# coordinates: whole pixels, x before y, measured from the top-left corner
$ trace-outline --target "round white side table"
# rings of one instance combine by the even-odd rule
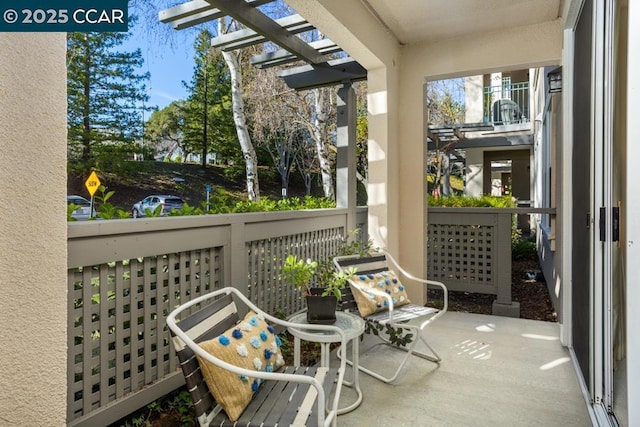
[[[350,313],[338,311],[336,314],[336,321],[334,325],[343,330],[346,336],[347,342],[352,341],[352,360],[353,382],[344,381],[343,384],[354,389],[357,394],[357,398],[354,403],[344,408],[338,409],[338,414],[343,414],[351,411],[358,407],[362,401],[362,393],[359,383],[359,337],[364,333],[365,327],[365,321],[360,317]],[[288,319],[289,322],[300,324],[300,327],[289,327],[288,331],[294,338],[294,366],[300,366],[300,340],[321,343],[321,367],[329,367],[329,362],[330,344],[341,341],[340,335],[329,332],[305,329],[303,325],[308,324],[306,317],[306,311],[295,315]],[[340,347],[339,352],[346,351]],[[342,357],[347,356],[342,352]]]

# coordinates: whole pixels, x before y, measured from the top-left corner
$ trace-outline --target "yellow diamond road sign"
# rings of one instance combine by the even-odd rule
[[[95,171],[93,171],[90,175],[88,179],[86,180],[85,185],[89,192],[91,197],[93,197],[93,196],[101,184],[101,183]]]

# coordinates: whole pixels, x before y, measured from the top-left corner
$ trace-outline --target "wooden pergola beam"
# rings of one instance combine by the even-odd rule
[[[226,51],[235,50],[265,42],[266,38],[261,34],[250,28],[246,28],[225,34],[221,34],[211,39],[211,46],[220,48]],[[296,34],[315,29],[312,25],[305,20],[302,16],[297,14],[278,19],[275,21],[278,25],[285,29],[292,34]]]
[[[222,17],[227,15],[206,0],[193,0],[186,3],[159,11],[159,20],[164,23],[172,23],[173,28],[179,30],[187,28]],[[248,3],[255,7],[272,2],[273,0],[248,0]]]
[[[275,51],[253,56],[250,60],[251,63],[259,68],[265,68],[282,65],[296,61],[299,59],[283,48]],[[325,55],[342,51],[342,49],[329,39],[324,39],[313,42],[310,42],[309,45],[321,53]]]
[[[207,0],[212,4],[246,26],[261,34],[267,39],[287,50],[300,59],[311,64],[319,65],[327,63],[327,58],[311,47],[305,42],[279,25],[274,21],[263,13],[258,9],[243,1],[233,0]]]
[[[353,82],[367,79],[367,70],[352,58],[348,57],[329,61],[327,66],[321,67],[310,65],[306,65],[287,69],[278,74],[290,88],[297,90],[303,90],[321,87],[337,85],[347,82]]]

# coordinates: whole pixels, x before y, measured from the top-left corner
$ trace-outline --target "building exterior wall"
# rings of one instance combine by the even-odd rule
[[[46,424],[57,426],[66,425],[66,359],[67,328],[66,251],[67,224],[66,219],[66,39],[64,33],[0,33],[0,125],[0,203],[3,207],[0,229],[0,321],[2,327],[3,344],[0,348],[0,420],[8,425],[40,426],[46,418]]]

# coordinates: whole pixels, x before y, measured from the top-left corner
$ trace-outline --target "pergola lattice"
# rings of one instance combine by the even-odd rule
[[[328,38],[307,42],[297,35],[317,29],[300,15],[294,14],[274,20],[258,8],[276,0],[193,0],[159,12],[159,20],[164,23],[171,23],[174,28],[179,30],[228,16],[243,24],[246,28],[225,34],[220,34],[211,40],[211,46],[227,51],[232,51],[254,45],[271,42],[278,46],[277,50],[253,56],[250,63],[260,68],[264,68],[299,63],[297,65],[281,71],[279,75],[289,87],[298,90],[327,86],[333,86],[366,79],[366,70],[356,61],[347,55],[341,48]],[[307,65],[299,65],[301,61]]]

